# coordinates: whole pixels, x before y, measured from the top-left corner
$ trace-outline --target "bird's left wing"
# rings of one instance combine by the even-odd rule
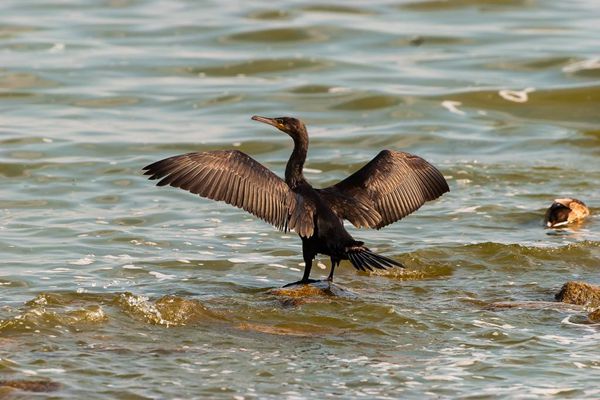
[[[432,165],[422,158],[408,153],[387,150],[383,150],[372,160],[352,175],[336,184],[322,190],[332,205],[332,209],[340,217],[348,220],[356,226],[366,226],[379,229],[400,219],[417,210],[427,201],[434,200],[449,190],[448,184],[441,173]]]
[[[150,179],[160,179],[158,186],[169,185],[180,188],[210,199],[224,202],[243,209],[282,230],[294,229],[303,233],[312,235],[312,228],[309,233],[307,227],[299,226],[300,222],[294,221],[290,226],[290,216],[296,209],[297,199],[283,180],[261,164],[243,152],[235,150],[214,151],[190,153],[171,157],[158,161],[143,168]]]

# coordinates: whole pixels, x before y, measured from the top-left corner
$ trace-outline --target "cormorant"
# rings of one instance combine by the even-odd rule
[[[420,157],[408,153],[389,150],[383,150],[372,160],[352,175],[336,184],[323,189],[314,189],[302,174],[309,143],[306,127],[302,121],[289,117],[270,118],[253,116],[253,120],[271,125],[290,136],[294,143],[294,148],[286,167],[284,180],[243,152],[236,150],[223,150],[189,153],[160,160],[143,168],[150,179],[161,179],[157,186],[172,185],[213,200],[222,201],[243,209],[284,231],[293,230],[300,236],[305,267],[302,279],[292,284],[316,282],[309,278],[313,260],[317,254],[329,255],[331,262],[331,271],[327,280],[332,282],[335,268],[343,260],[349,260],[356,269],[363,271],[397,266],[402,267],[397,261],[372,252],[360,241],[355,240],[344,227],[343,220],[347,220],[355,226],[379,229],[401,219],[420,208],[426,201],[434,200],[450,190],[443,176],[436,168]]]
[[[588,207],[580,200],[572,198],[564,198],[560,199],[555,199],[551,206],[547,209],[545,216],[545,225],[549,228],[557,228],[572,223],[581,221],[590,214]]]

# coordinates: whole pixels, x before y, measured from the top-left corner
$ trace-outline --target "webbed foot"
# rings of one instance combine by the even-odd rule
[[[301,280],[284,285],[283,288],[284,288],[296,285],[304,285],[319,282],[319,280],[309,279],[305,279],[307,280]]]

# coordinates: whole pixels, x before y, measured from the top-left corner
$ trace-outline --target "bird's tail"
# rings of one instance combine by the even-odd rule
[[[346,248],[346,253],[350,261],[357,270],[366,271],[366,270],[373,271],[373,268],[378,269],[385,269],[393,267],[397,267],[404,268],[404,266],[398,262],[392,259],[375,253],[363,246],[361,242],[355,242],[357,243]]]

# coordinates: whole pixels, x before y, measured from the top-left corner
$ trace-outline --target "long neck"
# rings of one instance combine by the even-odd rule
[[[298,135],[298,137],[294,137],[294,148],[286,167],[285,174],[285,180],[288,185],[293,188],[306,181],[303,174],[303,167],[306,159],[308,147],[308,137],[305,132],[304,135]]]

